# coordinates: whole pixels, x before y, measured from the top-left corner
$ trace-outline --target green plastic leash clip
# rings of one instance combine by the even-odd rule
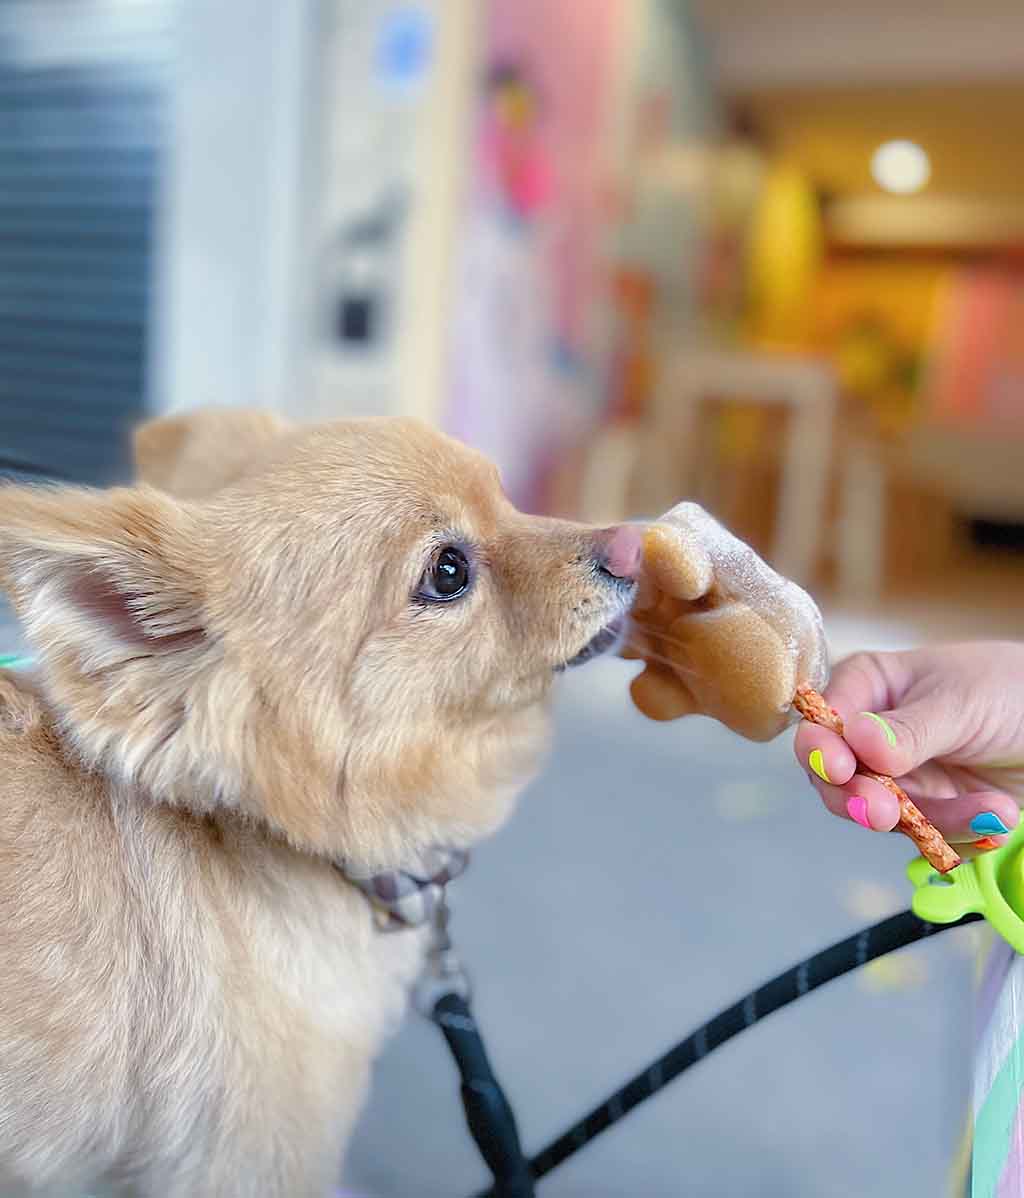
[[[1024,820],[1004,845],[964,863],[942,876],[924,858],[917,858],[908,865],[907,875],[914,888],[912,909],[918,917],[928,922],[941,924],[952,923],[970,913],[980,914],[1018,953],[1024,954]]]

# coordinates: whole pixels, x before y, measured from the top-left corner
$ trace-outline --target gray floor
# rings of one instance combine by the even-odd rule
[[[769,747],[746,745],[705,720],[653,726],[630,710],[624,684],[631,666],[607,660],[567,676],[560,699],[558,746],[545,776],[530,790],[512,824],[477,853],[471,872],[453,887],[454,932],[476,979],[478,1014],[528,1147],[538,1147],[637,1068],[720,1007],[795,960],[908,903],[902,870],[909,854],[904,839],[870,835],[824,815],[783,740]],[[959,930],[903,953],[858,979],[844,978],[765,1021],[702,1064],[550,1177],[540,1193],[568,1198],[702,1196],[796,1198],[945,1195],[948,1169],[962,1129],[970,1050],[972,930]],[[366,1198],[454,1198],[486,1180],[463,1128],[451,1066],[436,1031],[414,1015],[384,1056],[350,1157],[347,1184]]]
[[[568,675],[561,686],[555,755],[505,831],[478,851],[469,874],[453,887],[454,933],[475,977],[477,1010],[497,1069],[517,1109],[525,1144],[535,1149],[636,1069],[714,1011],[797,959],[908,902],[902,871],[909,852],[902,838],[869,835],[824,815],[783,740],[768,747],[748,745],[703,720],[660,726],[645,721],[630,708],[624,684],[633,666],[604,660]],[[962,929],[908,951],[856,979],[845,978],[764,1022],[717,1053],[553,1175],[540,1188],[549,1198],[665,1198],[683,1195],[720,1198],[914,1198],[944,1194],[948,1165],[959,1138],[968,1084],[972,931]],[[378,1064],[374,1089],[351,1152],[346,1183],[364,1198],[458,1198],[486,1180],[463,1126],[452,1067],[435,1029],[413,1015]],[[0,614],[0,653],[18,649],[17,636]]]

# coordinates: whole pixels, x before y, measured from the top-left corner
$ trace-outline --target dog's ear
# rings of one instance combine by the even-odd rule
[[[144,783],[153,793],[174,794],[174,785],[189,785],[196,757],[183,731],[198,679],[217,662],[217,642],[205,624],[207,568],[211,555],[196,512],[168,496],[146,488],[105,491],[0,487],[0,585],[9,595],[39,660],[39,678],[61,723],[85,763],[112,776]]]
[[[140,658],[194,653],[207,636],[202,622],[203,588],[197,552],[198,536],[193,513],[170,498],[148,489],[90,490],[0,487],[0,581],[12,600],[28,638],[48,664],[88,677]]]
[[[147,422],[137,429],[134,438],[134,454],[138,480],[183,498],[198,498],[208,495],[235,480],[263,459],[290,427],[283,419],[269,411],[242,409],[201,409]]]

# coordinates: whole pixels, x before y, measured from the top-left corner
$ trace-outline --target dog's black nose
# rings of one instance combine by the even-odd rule
[[[596,535],[595,560],[600,570],[618,580],[633,582],[639,578],[643,556],[643,529],[634,525],[620,525],[600,532]]]

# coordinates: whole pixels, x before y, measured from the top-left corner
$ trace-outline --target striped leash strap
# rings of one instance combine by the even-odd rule
[[[815,954],[770,980],[713,1017],[614,1092],[530,1159],[529,1168],[534,1181],[542,1178],[719,1047],[769,1015],[831,981],[878,958],[937,933],[980,920],[982,916],[970,914],[950,924],[930,924],[907,910],[873,925]],[[475,1198],[501,1198],[495,1189],[482,1190]]]

